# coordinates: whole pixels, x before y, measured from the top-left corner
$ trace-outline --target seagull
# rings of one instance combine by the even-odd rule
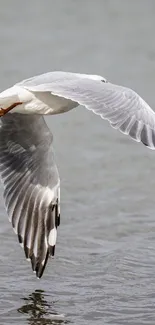
[[[155,113],[143,99],[135,92],[131,89],[113,84],[109,82],[102,76],[58,71],[54,71],[30,78],[16,84],[10,88],[0,93],[0,174],[4,189],[3,193],[7,214],[20,243],[24,250],[27,259],[31,261],[32,268],[38,278],[42,276],[49,257],[54,256],[57,236],[57,228],[60,224],[60,181],[57,167],[55,163],[52,145],[53,137],[44,119],[43,115],[50,115],[64,113],[80,105],[109,121],[112,127],[119,130],[138,142],[142,142],[143,144],[151,149],[155,149]]]

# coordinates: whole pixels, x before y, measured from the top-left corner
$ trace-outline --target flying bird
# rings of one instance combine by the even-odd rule
[[[92,111],[103,119],[108,120],[113,128],[118,129],[138,142],[141,142],[151,149],[155,149],[155,113],[143,99],[135,92],[131,89],[113,84],[109,82],[101,76],[56,71],[47,73],[27,79],[0,93],[0,174],[4,187],[4,197],[6,209],[14,230],[18,237],[19,242],[23,247],[27,259],[31,260],[32,268],[38,278],[42,276],[49,256],[54,256],[57,233],[57,228],[60,224],[60,181],[58,171],[54,159],[52,146],[53,136],[46,124],[43,115],[52,115],[66,112],[80,105],[85,106],[88,110]]]

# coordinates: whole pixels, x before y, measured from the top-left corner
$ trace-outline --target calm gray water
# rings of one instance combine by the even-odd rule
[[[61,177],[61,223],[56,250],[56,258],[50,261],[42,279],[38,281],[27,262],[8,221],[2,198],[2,186],[0,189],[0,324],[7,325],[61,324],[132,325],[152,325],[155,321],[155,153],[138,144],[112,129],[107,123],[79,106],[74,111],[47,119],[54,136],[56,157]],[[155,25],[155,0],[141,0],[134,1],[116,0],[77,0],[53,0],[15,1],[2,0],[0,6],[0,89],[2,90],[27,77],[54,69],[99,74],[116,83],[132,87],[155,108],[155,41],[154,37]]]

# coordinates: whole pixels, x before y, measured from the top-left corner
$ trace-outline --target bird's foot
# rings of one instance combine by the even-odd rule
[[[7,108],[0,108],[0,117],[2,117],[3,116],[11,110],[18,105],[22,104],[22,102],[17,102],[11,105]]]
[[[5,114],[5,109],[4,108],[0,108],[0,117],[4,116],[6,113]]]

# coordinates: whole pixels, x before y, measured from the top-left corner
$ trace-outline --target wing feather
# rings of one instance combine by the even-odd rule
[[[36,98],[38,93],[51,92],[51,96],[57,96],[61,99],[66,99],[84,106],[89,110],[93,111],[96,114],[109,121],[112,127],[119,129],[122,133],[130,135],[133,140],[140,141],[150,148],[155,150],[155,113],[143,99],[135,92],[131,89],[113,84],[105,81],[105,79],[101,77],[95,80],[94,76],[90,76],[64,72],[55,72],[46,74],[28,79],[17,85],[35,93]]]
[[[4,197],[7,211],[13,227],[18,236],[19,242],[23,247],[25,252],[26,258],[30,259],[32,264],[32,268],[36,273],[37,277],[41,277],[45,268],[49,255],[52,255],[50,244],[48,244],[48,237],[50,232],[57,227],[55,220],[55,212],[60,201],[59,190],[60,183],[57,169],[53,159],[52,144],[52,136],[42,116],[31,116],[16,114],[7,114],[1,119],[0,134],[0,173],[4,186]]]

